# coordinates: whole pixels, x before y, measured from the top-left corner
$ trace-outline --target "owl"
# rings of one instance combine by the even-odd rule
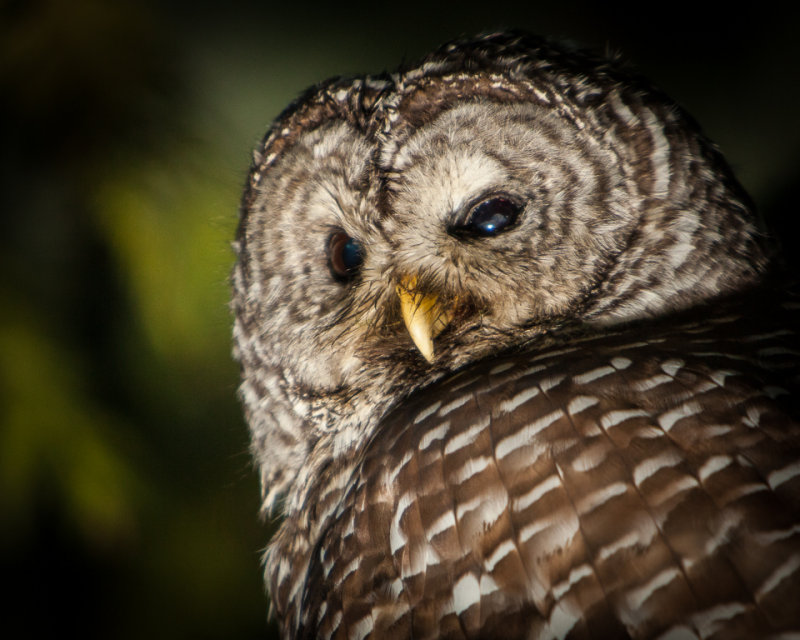
[[[601,58],[522,33],[504,32],[455,41],[391,75],[333,79],[311,88],[280,115],[256,152],[242,202],[233,275],[234,350],[243,372],[240,393],[261,478],[263,511],[284,517],[265,554],[265,573],[274,611],[285,638],[791,638],[800,633],[800,375],[800,293],[781,267],[753,207],[720,153],[683,109],[617,61]]]

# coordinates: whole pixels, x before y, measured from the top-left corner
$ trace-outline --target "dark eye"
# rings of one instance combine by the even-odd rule
[[[465,223],[456,228],[455,231],[472,235],[484,237],[494,236],[512,227],[516,222],[520,209],[518,205],[507,197],[495,196],[481,202],[471,210]]]
[[[363,260],[363,253],[362,248],[359,242],[348,235],[343,231],[339,231],[333,233],[329,238],[327,248],[329,268],[334,278],[342,282],[348,281],[358,272]]]

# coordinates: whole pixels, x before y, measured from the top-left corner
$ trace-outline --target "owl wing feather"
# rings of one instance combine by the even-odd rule
[[[800,587],[800,339],[791,327],[800,326],[800,297],[786,293],[779,304],[755,295],[653,323],[632,325],[600,336],[580,335],[544,346],[533,345],[470,367],[410,397],[386,417],[348,469],[323,474],[315,518],[321,523],[314,534],[299,521],[287,522],[275,545],[280,556],[292,556],[287,546],[305,540],[305,555],[292,557],[295,577],[273,578],[272,591],[283,618],[298,624],[291,637],[540,638],[763,637],[800,626],[796,602]]]

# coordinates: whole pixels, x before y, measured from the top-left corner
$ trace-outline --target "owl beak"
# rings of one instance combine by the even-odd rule
[[[400,301],[400,305],[403,319],[410,336],[424,358],[429,362],[433,361],[434,354],[433,339],[439,335],[450,322],[453,316],[453,310],[444,308],[438,301],[438,297],[431,294],[422,294],[416,290],[417,280],[416,276],[403,276],[396,288]]]

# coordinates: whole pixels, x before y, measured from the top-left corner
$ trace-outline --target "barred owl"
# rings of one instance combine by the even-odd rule
[[[266,579],[282,632],[286,638],[716,638],[795,637],[800,628],[800,348],[797,337],[800,297],[781,271],[748,199],[720,154],[685,112],[644,80],[616,63],[520,33],[498,33],[447,44],[414,66],[385,76],[330,80],[310,89],[281,114],[257,151],[243,200],[233,276],[234,343],[243,374],[240,390],[262,483],[265,514],[280,506],[285,518],[265,553]]]

